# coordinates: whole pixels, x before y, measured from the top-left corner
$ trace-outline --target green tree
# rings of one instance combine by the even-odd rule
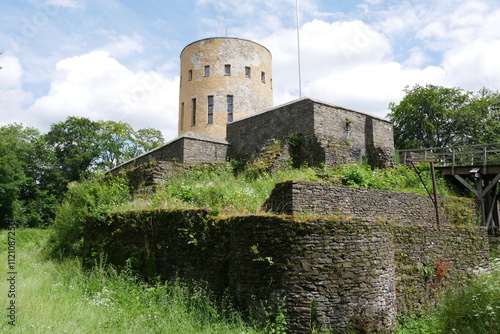
[[[390,103],[389,107],[391,111],[388,116],[394,124],[395,146],[400,149],[408,148],[439,147],[474,144],[480,139],[483,132],[484,108],[475,109],[473,102],[477,100],[474,94],[458,88],[448,88],[432,85],[423,86],[415,85],[412,89],[404,88],[406,95],[399,104]]]
[[[500,143],[500,93],[496,91],[497,92],[484,88],[479,90],[474,100],[471,104],[471,109],[482,115],[483,118],[480,123],[482,126],[482,130],[477,139],[479,143]]]
[[[70,182],[88,178],[98,171],[105,171],[162,143],[163,139],[159,131],[152,129],[142,129],[136,132],[129,124],[110,121],[92,121],[86,118],[68,117],[66,121],[53,124],[49,132],[43,136],[36,128],[23,127],[19,124],[11,124],[0,127],[0,226],[10,220],[21,226],[35,227],[51,224],[55,215],[55,208],[63,198]]]
[[[136,155],[134,143],[134,130],[129,124],[120,122],[108,121],[99,121],[100,128],[99,135],[100,149],[95,164],[96,169],[105,170],[112,168]]]
[[[94,166],[97,170],[107,170],[114,167],[158,146],[163,143],[163,137],[160,131],[150,128],[142,129],[135,131],[129,124],[120,122],[108,121],[99,121],[100,128],[99,133],[99,139],[100,145],[99,154],[95,161]]]
[[[54,208],[56,204],[56,196],[50,183],[46,182],[51,179],[48,176],[52,169],[50,152],[44,142],[38,130],[34,128],[24,127],[19,124],[11,124],[0,127],[0,141],[9,149],[6,154],[5,149],[1,157],[8,157],[8,151],[14,156],[16,169],[14,174],[22,174],[22,184],[15,183],[12,178],[3,177],[1,182],[9,184],[17,189],[16,193],[11,197],[15,200],[11,203],[13,211],[10,219],[19,225],[32,227],[46,225],[50,223],[54,216]]]
[[[13,150],[9,148],[7,143],[0,141],[0,227],[5,228],[10,220],[14,221],[14,210],[15,204],[19,197],[20,193],[25,181],[25,176],[22,170],[22,164]]]
[[[60,179],[65,188],[67,183],[89,177],[93,173],[97,171],[105,171],[118,165],[162,143],[163,139],[161,132],[153,129],[142,129],[136,132],[128,123],[109,121],[92,121],[87,118],[68,117],[66,121],[51,125],[51,130],[44,136],[48,144],[53,149],[57,169],[54,173],[56,179]]]
[[[51,175],[59,194],[65,192],[67,184],[72,181],[76,181],[83,177],[88,177],[91,173],[91,166],[94,160],[99,156],[100,148],[100,141],[99,136],[100,124],[83,117],[74,117],[70,116],[63,122],[52,124],[49,132],[45,135],[45,139],[54,154],[54,163]]]
[[[162,135],[161,131],[151,128],[139,129],[141,130],[136,131],[135,135],[135,139],[140,151],[139,153],[144,153],[164,144],[164,139]]]

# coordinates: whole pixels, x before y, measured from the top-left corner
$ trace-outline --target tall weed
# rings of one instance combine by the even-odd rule
[[[477,269],[475,272],[476,275],[461,286],[448,288],[439,298],[436,308],[432,311],[430,315],[410,317],[412,316],[400,317],[397,332],[399,334],[423,334],[446,333],[475,334],[500,334],[500,257],[492,260],[490,269]]]
[[[230,334],[235,333],[258,333],[243,322],[241,315],[234,310],[230,304],[216,301],[206,289],[199,285],[180,282],[157,282],[148,284],[140,282],[128,270],[118,271],[109,266],[101,259],[91,271],[84,271],[79,260],[75,258],[68,258],[57,261],[44,256],[40,251],[47,242],[51,230],[30,230],[18,229],[17,234],[18,276],[16,301],[17,311],[16,327],[9,325],[6,318],[0,324],[0,332],[11,333],[78,333],[82,334],[105,333],[109,334],[206,333]],[[7,231],[0,231],[0,238],[4,241],[7,237]],[[5,243],[1,243],[1,251],[5,254],[6,248]],[[2,268],[1,275],[6,273]]]

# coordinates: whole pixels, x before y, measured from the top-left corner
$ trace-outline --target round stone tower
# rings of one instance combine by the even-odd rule
[[[226,134],[226,125],[231,122],[267,109],[273,107],[272,80],[272,58],[268,49],[252,41],[235,38],[209,38],[194,42],[186,46],[181,53],[180,80],[179,115],[178,135],[190,131],[225,138]]]

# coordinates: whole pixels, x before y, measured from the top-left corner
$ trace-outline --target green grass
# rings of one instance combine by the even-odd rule
[[[305,181],[326,182],[336,185],[340,185],[426,194],[426,190],[414,170],[403,166],[399,166],[395,168],[373,169],[365,165],[341,165],[334,168],[316,168],[312,167],[290,168],[270,173],[262,170],[244,169],[238,173],[234,172],[230,163],[214,166],[201,166],[193,168],[190,172],[171,177],[153,194],[137,198],[132,202],[123,203],[119,210],[162,208],[191,208],[202,207],[209,208],[217,213],[234,214],[258,213],[262,205],[274,187],[276,183],[290,180]],[[438,189],[440,195],[455,195],[442,178],[438,178]],[[432,191],[431,179],[428,166],[418,166],[427,187]]]
[[[366,165],[342,165],[332,168],[307,167],[295,168],[287,168],[273,172],[253,166],[241,168],[231,163],[221,163],[214,165],[191,166],[189,170],[170,177],[153,192],[140,195],[131,195],[126,177],[106,178],[98,175],[93,179],[71,184],[64,200],[58,208],[53,228],[52,249],[56,256],[81,255],[83,224],[88,217],[100,217],[109,213],[137,210],[207,208],[215,215],[231,216],[236,215],[258,214],[262,213],[261,207],[277,183],[290,180],[303,181],[325,182],[335,185],[340,185],[425,194],[426,191],[415,171],[404,166],[398,166],[394,168],[373,169]],[[464,200],[450,199],[442,203],[448,216],[455,223],[465,225],[476,225],[477,216]],[[425,165],[416,166],[428,189],[432,189],[429,167]],[[453,189],[448,186],[443,178],[439,177],[437,181],[440,195],[455,196]]]
[[[95,269],[87,272],[83,270],[78,259],[66,259],[59,261],[48,260],[41,252],[47,241],[51,231],[32,229],[19,229],[16,234],[17,249],[16,314],[16,327],[9,326],[7,317],[3,316],[0,326],[0,332],[18,333],[172,333],[257,333],[257,331],[244,323],[240,315],[233,310],[230,305],[214,301],[206,290],[196,285],[191,286],[180,282],[149,284],[140,283],[127,271],[120,273],[105,265],[97,265]],[[6,263],[1,268],[1,290],[2,310],[7,304]],[[0,240],[7,240],[7,231],[0,231]],[[6,243],[2,241],[2,254],[6,254]]]
[[[428,334],[441,333],[480,334],[500,334],[500,257],[492,260],[490,270],[482,269],[477,269],[475,277],[466,282],[463,287],[450,288],[443,292],[438,301],[436,308],[430,311],[430,315],[420,316],[413,316],[400,317],[397,334]]]

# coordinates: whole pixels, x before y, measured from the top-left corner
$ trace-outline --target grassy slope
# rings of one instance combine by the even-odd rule
[[[0,332],[17,333],[159,333],[257,333],[245,325],[239,316],[228,308],[217,307],[207,296],[206,292],[199,288],[189,288],[179,283],[167,285],[163,284],[145,286],[136,282],[132,275],[125,273],[120,274],[101,266],[90,272],[83,272],[79,260],[71,259],[56,262],[46,259],[40,252],[48,238],[50,230],[17,230],[17,282],[16,291],[17,319],[15,328],[7,324],[8,319],[3,316],[0,326]],[[0,274],[2,281],[0,288],[2,308],[7,305],[6,264],[1,266]],[[6,231],[0,231],[0,238],[2,246],[1,254],[6,254]]]

